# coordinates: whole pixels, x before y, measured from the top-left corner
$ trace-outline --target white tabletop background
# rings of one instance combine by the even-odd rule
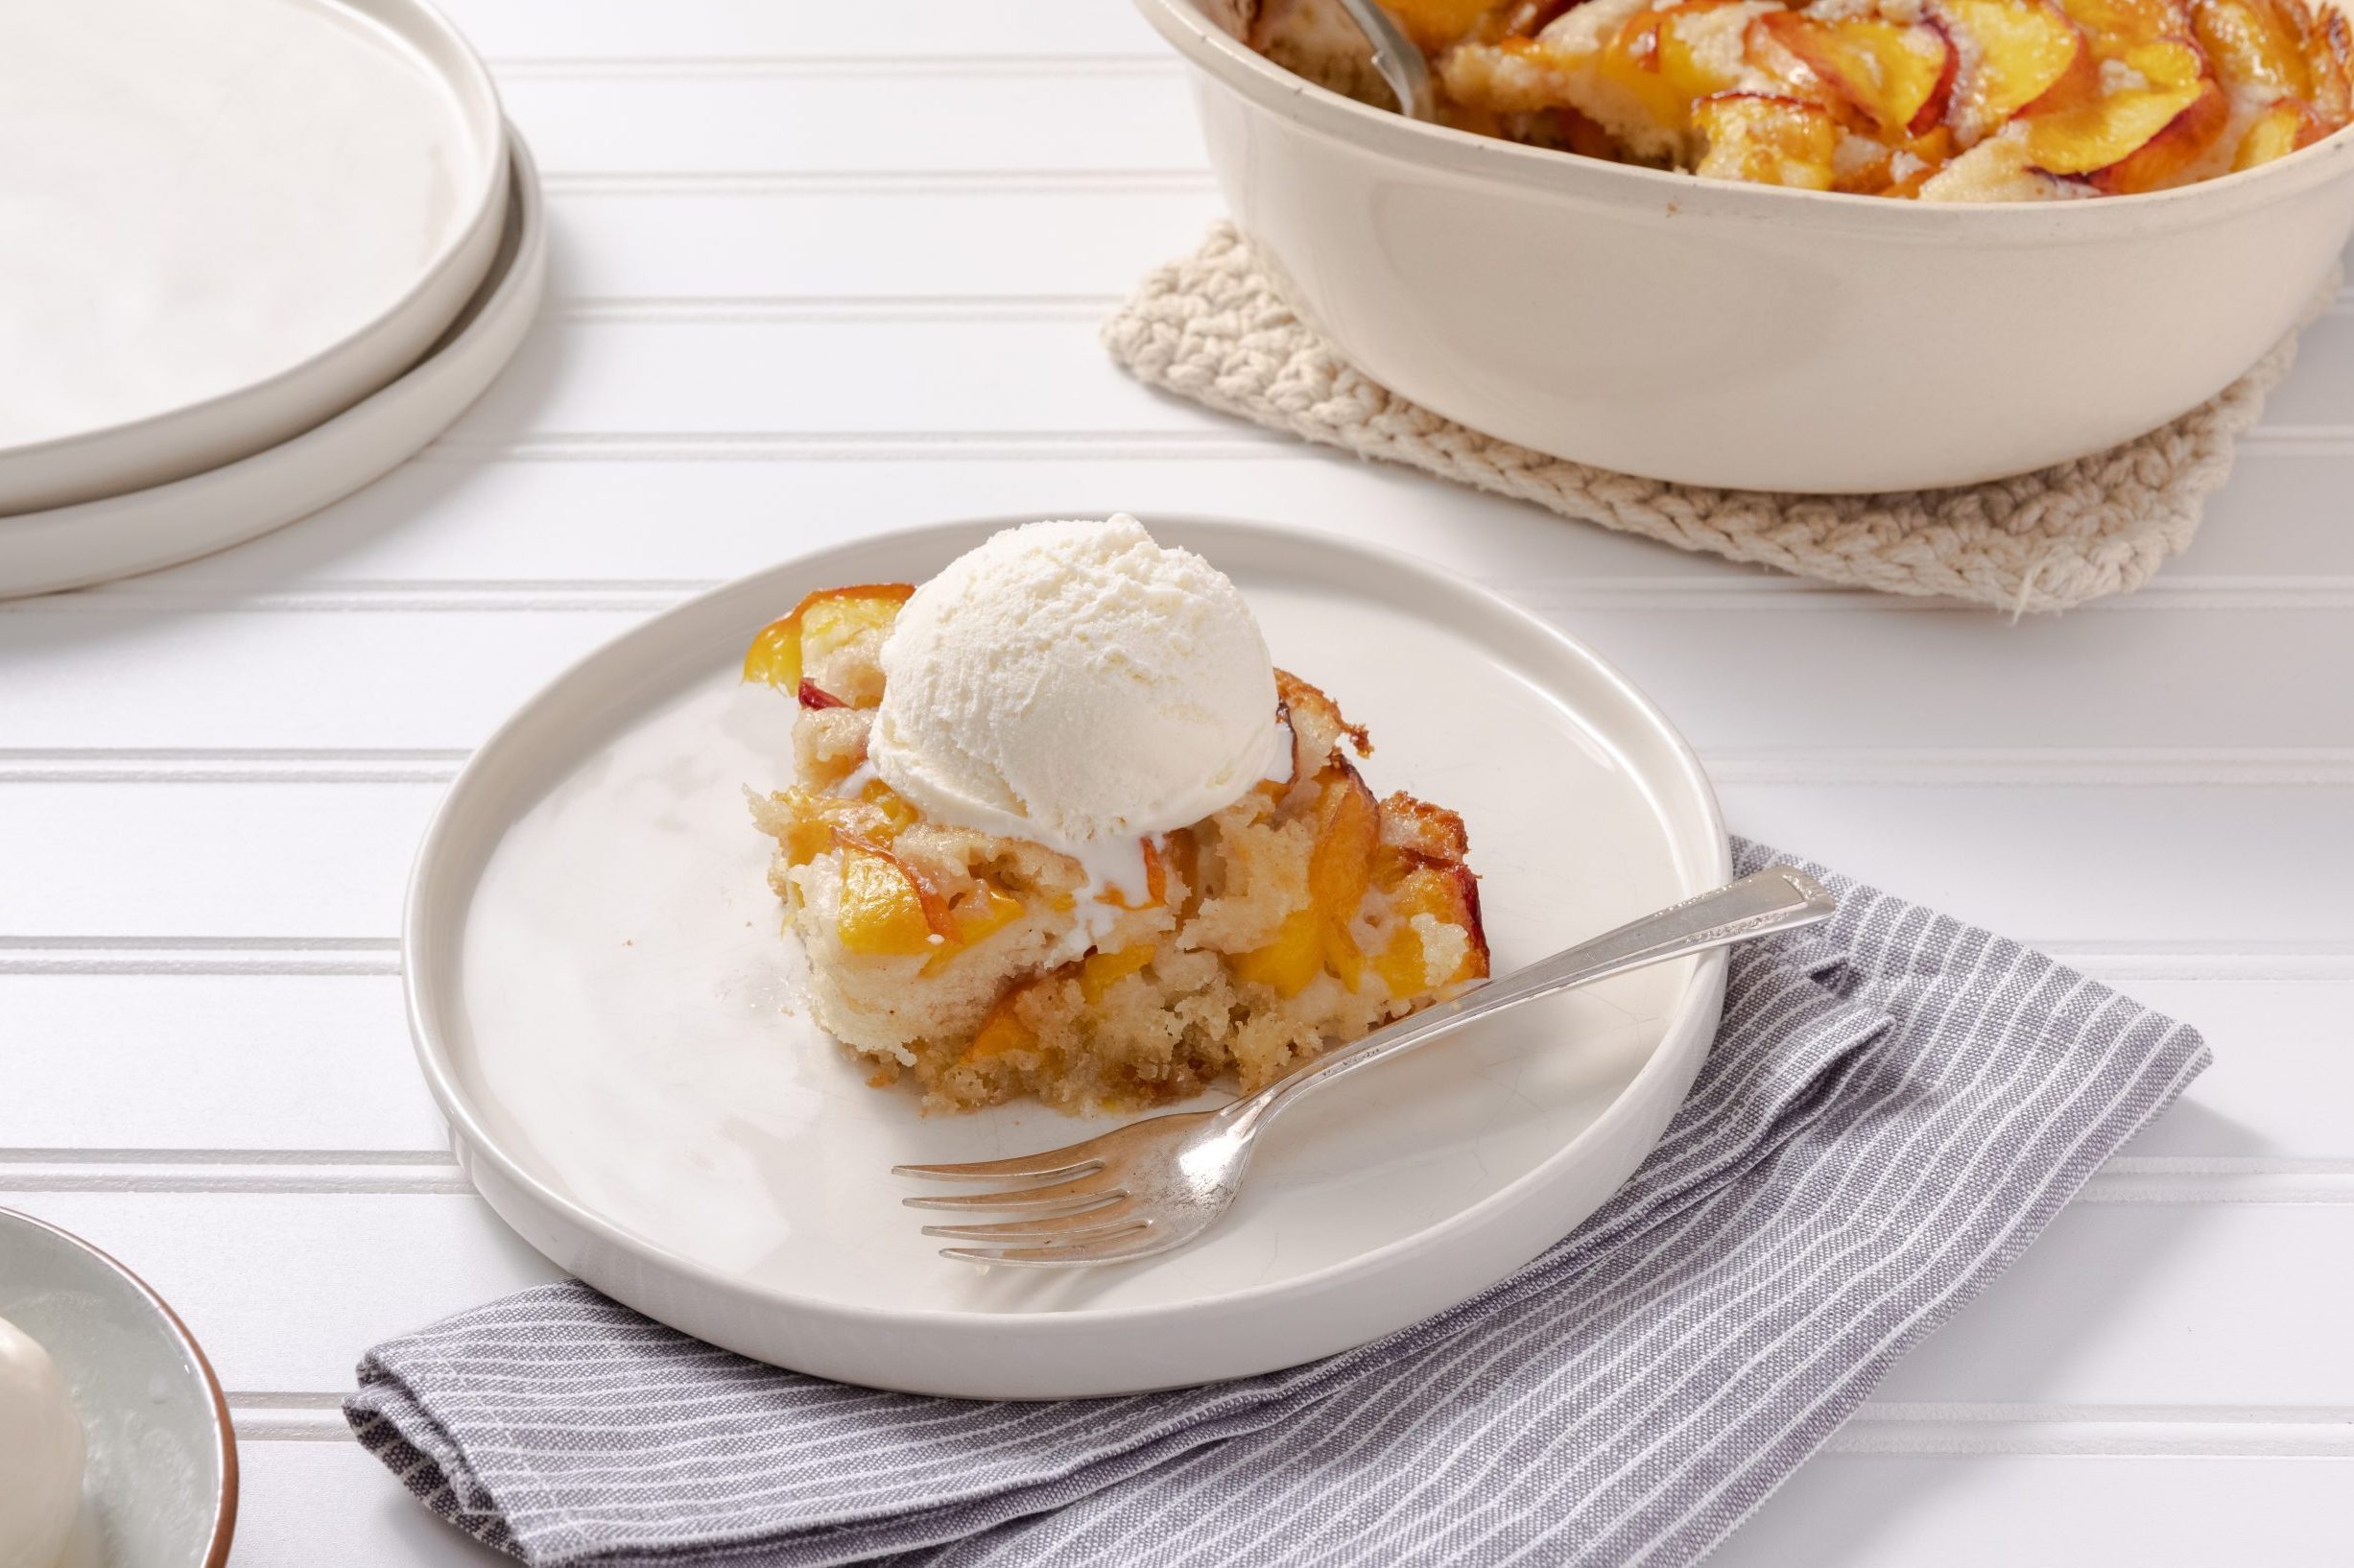
[[[1707,756],[1734,826],[2034,942],[2205,1030],[2218,1060],[2182,1105],[2116,1158],[2008,1276],[1895,1370],[1866,1410],[1716,1556],[1724,1568],[2354,1563],[2354,309],[2323,318],[2190,555],[2131,599],[2033,623],[1819,587],[1650,545],[1256,434],[1138,389],[1096,346],[1095,322],[1147,268],[1188,249],[1218,211],[1177,64],[1120,0],[451,0],[544,167],[556,225],[551,303],[506,381],[426,455],[322,516],[178,572],[0,608],[0,1197],[114,1250],[179,1306],[232,1392],[245,1474],[239,1568],[490,1562],[430,1518],[348,1439],[334,1407],[369,1343],[554,1273],[468,1193],[412,1063],[398,998],[396,923],[410,852],[447,778],[495,723],[572,657],[692,590],[826,541],[948,515],[1208,511],[1302,522],[1398,546],[1492,584],[1590,641],[1655,696]]]

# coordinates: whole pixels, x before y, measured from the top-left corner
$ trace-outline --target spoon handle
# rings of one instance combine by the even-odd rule
[[[1375,0],[1341,0],[1343,8],[1365,36],[1371,49],[1371,64],[1399,101],[1399,112],[1411,118],[1428,122],[1436,119],[1435,93],[1427,61],[1421,51]]]

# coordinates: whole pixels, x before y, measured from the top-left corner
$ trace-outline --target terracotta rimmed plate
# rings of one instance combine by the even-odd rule
[[[495,88],[461,35],[419,0],[76,0],[12,10],[0,67],[0,151],[10,184],[0,209],[0,514],[54,508],[147,487],[234,462],[317,425],[393,379],[440,335],[479,289],[500,242],[510,170]]]
[[[161,568],[226,548],[313,513],[382,476],[433,440],[481,396],[515,353],[536,313],[545,282],[547,240],[544,206],[529,150],[511,131],[509,213],[502,243],[480,291],[423,358],[389,385],[313,429],[238,462],[152,488],[44,511],[0,517],[0,598],[54,591]]]
[[[750,634],[815,587],[924,579],[1011,519],[947,524],[824,550],[745,579],[652,620],[564,673],[485,745],[455,785],[421,849],[404,924],[408,993],[420,1059],[476,1186],[511,1225],[559,1265],[652,1317],[757,1358],[851,1382],[945,1394],[1029,1398],[1116,1393],[1263,1372],[1359,1344],[1473,1295],[1554,1241],[1606,1199],[1655,1141],[1704,1056],[1723,998],[1722,955],[1646,971],[1501,1016],[1319,1097],[1274,1128],[1229,1218],[1201,1244],[1156,1260],[1073,1274],[978,1270],[939,1258],[889,1170],[896,1161],[977,1159],[1073,1140],[1105,1126],[1018,1105],[961,1117],[922,1117],[911,1091],[882,1091],[795,1006],[795,963],[741,792],[787,781],[791,701],[737,676]],[[1328,690],[1377,742],[1367,773],[1377,793],[1405,787],[1464,814],[1497,965],[1509,969],[1729,876],[1727,843],[1704,774],[1664,717],[1594,653],[1509,603],[1414,560],[1314,532],[1259,524],[1146,517],[1160,541],[1197,550],[1233,578],[1258,614],[1277,661]]]
[[[165,1301],[115,1259],[76,1236],[21,1212],[0,1208],[0,1314],[38,1342],[57,1365],[74,1399],[88,1443],[82,1516],[58,1568],[225,1568],[238,1505],[238,1466],[230,1418],[220,1387],[200,1346]]]

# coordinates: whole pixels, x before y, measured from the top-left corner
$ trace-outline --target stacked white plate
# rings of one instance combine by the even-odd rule
[[[44,591],[155,568],[225,547],[313,511],[384,473],[446,428],[511,356],[537,303],[544,269],[545,226],[529,154],[502,119],[490,78],[462,37],[421,0],[76,0],[13,10],[0,63],[0,596]]]

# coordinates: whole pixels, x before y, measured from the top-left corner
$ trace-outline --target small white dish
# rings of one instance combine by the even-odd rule
[[[241,459],[318,424],[391,381],[442,333],[480,286],[500,242],[509,173],[497,96],[487,74],[457,31],[419,0],[75,0],[12,8],[0,70],[0,514],[54,508],[153,487]]]
[[[63,1377],[84,1429],[87,1446],[83,1515],[57,1568],[223,1568],[227,1560],[238,1502],[238,1468],[230,1418],[219,1385],[200,1347],[166,1303],[120,1263],[79,1238],[26,1214],[0,1208],[0,1313],[44,1347]]]
[[[1796,492],[1887,491],[1971,484],[2083,457],[2154,429],[2220,392],[2273,347],[2310,306],[2354,229],[2354,128],[2251,170],[2165,192],[2049,202],[1938,203],[1728,182],[1578,156],[1407,119],[1336,95],[1258,56],[1233,36],[1248,0],[1134,0],[1148,20],[1187,61],[1208,153],[1228,208],[1302,318],[1372,380],[1464,426],[1575,462],[1681,484]]]
[[[982,1158],[1065,1143],[1110,1126],[1024,1105],[926,1119],[908,1090],[883,1091],[797,1007],[795,963],[741,792],[787,781],[792,701],[739,680],[743,649],[757,629],[821,585],[923,580],[1012,518],[937,526],[821,551],[752,576],[654,619],[572,667],[487,743],[455,784],[421,848],[404,921],[408,998],[420,1061],[473,1181],[501,1216],[558,1264],[636,1309],[746,1355],[845,1381],[941,1394],[1019,1399],[1107,1394],[1234,1377],[1300,1363],[1373,1339],[1477,1293],[1570,1229],[1624,1181],[1680,1103],[1715,1031],[1725,973],[1721,953],[1636,973],[1503,1015],[1334,1089],[1273,1128],[1236,1208],[1200,1244],[1157,1259],[1074,1274],[979,1270],[938,1257],[892,1165]],[[1260,619],[1277,661],[1325,688],[1376,740],[1368,782],[1423,794],[1465,816],[1496,967],[1505,971],[1729,877],[1728,846],[1707,779],[1665,718],[1587,649],[1491,594],[1408,558],[1311,531],[1149,516],[1161,542],[1194,548],[1234,579]]]
[[[148,489],[48,511],[0,517],[0,599],[59,590],[161,568],[231,546],[313,513],[364,487],[408,459],[446,429],[484,392],[516,351],[538,309],[546,269],[547,233],[543,203],[529,150],[511,131],[507,224],[483,286],[442,337],[406,372],[347,410],[279,444],[229,464]]]

